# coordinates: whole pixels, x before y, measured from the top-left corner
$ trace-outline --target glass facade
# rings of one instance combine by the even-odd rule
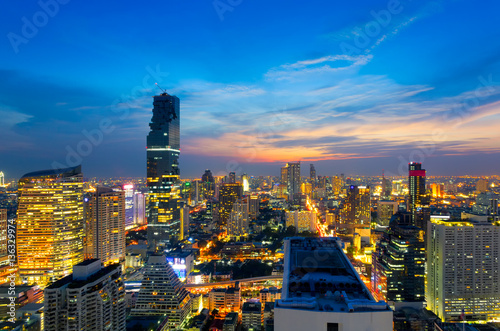
[[[42,287],[72,273],[73,266],[83,261],[83,177],[80,166],[72,168],[42,171],[26,174],[19,181],[19,204],[17,216],[17,244],[19,271],[21,279],[31,284],[36,283]]]
[[[150,125],[151,130],[147,138],[147,183],[149,196],[148,215],[148,250],[154,251],[160,248],[173,245],[177,242],[180,232],[180,212],[179,208],[180,190],[180,183],[178,161],[180,150],[180,100],[176,97],[163,93],[158,96],[154,96],[153,109],[153,114]]]

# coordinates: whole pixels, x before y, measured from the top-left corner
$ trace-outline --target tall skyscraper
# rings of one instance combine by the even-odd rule
[[[100,260],[87,260],[73,267],[73,274],[59,280],[45,289],[44,322],[46,331],[95,330],[101,330],[120,331],[125,330],[126,316],[125,288],[121,273],[121,266],[117,264],[102,268]]]
[[[203,175],[202,176],[202,184],[203,198],[206,199],[210,199],[214,197],[215,193],[215,181],[213,176],[210,170],[207,169]]]
[[[126,184],[122,186],[125,193],[125,229],[128,230],[135,227],[134,226],[134,185],[132,184]]]
[[[287,194],[290,201],[294,199],[294,194],[300,193],[301,178],[300,177],[300,162],[290,162],[286,164],[286,166],[281,168],[281,183],[286,185]]]
[[[310,164],[310,180],[313,185],[316,181],[316,171],[314,165],[315,164]]]
[[[417,227],[410,225],[401,225],[396,217],[390,224],[390,225],[377,245],[377,247],[372,257],[372,293],[377,294],[377,299],[387,301],[423,302],[425,299],[425,289],[424,285],[425,277],[425,258],[424,231]]]
[[[221,185],[219,195],[220,207],[219,211],[220,221],[223,225],[227,225],[234,203],[238,201],[242,196],[242,192],[243,188],[241,184],[237,183],[232,184],[230,183],[225,183]]]
[[[145,206],[146,201],[145,196],[145,194],[140,192],[135,192],[133,198],[133,222],[134,226],[140,226],[144,225],[146,221]]]
[[[356,186],[352,185],[348,188],[346,200],[345,199],[341,213],[341,227],[348,229],[351,234],[355,232],[355,228],[369,227],[371,220],[371,195],[369,186]]]
[[[427,271],[426,294],[427,309],[429,309],[444,321],[461,321],[462,309],[468,321],[498,321],[500,317],[500,228],[496,223],[489,221],[454,220],[447,216],[432,216],[427,228]]]
[[[162,247],[172,245],[177,242],[180,232],[180,208],[179,204],[180,194],[180,182],[178,160],[180,152],[180,99],[163,92],[160,96],[154,96],[153,113],[150,125],[151,130],[147,138],[147,183],[149,196],[148,215],[148,229],[147,234],[149,251],[154,251]]]
[[[183,240],[189,237],[189,228],[190,220],[189,207],[187,206],[183,206],[180,210],[180,215],[181,225],[180,230],[181,228],[180,240]]]
[[[83,261],[83,177],[80,166],[71,168],[48,170],[29,173],[23,176],[18,183],[17,242],[19,276],[30,284],[36,283],[44,287],[47,283],[55,281],[71,274],[73,266]]]
[[[426,223],[429,219],[430,212],[429,214],[428,208],[429,200],[426,191],[426,170],[422,168],[422,163],[412,162],[409,165],[409,206],[408,211],[412,213],[414,225],[418,226],[425,229]]]
[[[295,238],[284,239],[284,266],[283,283],[281,299],[275,301],[274,316],[274,330],[278,331],[293,330],[330,330],[355,331],[364,330],[369,331],[392,330],[393,312],[385,302],[378,302],[374,299],[345,254],[341,251],[342,241],[338,238]]]
[[[235,172],[230,172],[229,175],[228,179],[228,183],[233,184],[237,183],[236,182],[236,176]]]
[[[231,237],[238,237],[247,235],[249,231],[249,205],[247,201],[240,200],[234,203],[228,219],[227,226],[227,235]]]
[[[248,192],[250,188],[249,185],[249,178],[247,174],[243,174],[242,177],[243,190],[244,192]]]
[[[94,259],[98,259],[105,265],[120,263],[124,261],[126,253],[125,228],[125,192],[121,190],[116,190],[105,187],[97,187],[95,192],[92,192],[88,205],[86,214],[90,219],[86,220],[86,240],[87,246],[85,251],[87,255]]]
[[[5,181],[4,177],[5,177],[3,172],[0,171],[0,186],[4,186],[5,185]]]
[[[382,188],[381,199],[385,200],[389,200],[391,198],[392,192],[392,182],[388,179],[385,178],[385,176],[383,176],[382,183]]]
[[[191,308],[190,295],[178,278],[165,256],[151,255],[144,269],[144,276],[140,291],[139,291],[135,307],[131,312],[132,316],[168,315],[168,328],[178,330],[183,328]]]

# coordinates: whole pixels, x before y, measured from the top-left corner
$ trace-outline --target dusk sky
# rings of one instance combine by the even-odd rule
[[[335,1],[329,0],[291,1],[236,0],[196,1],[182,0],[144,1],[25,1],[5,4],[0,19],[0,170],[10,179],[28,172],[81,163],[85,176],[146,176],[146,138],[152,113],[152,96],[161,92],[155,83],[181,99],[181,178],[199,177],[207,167],[216,175],[234,171],[256,175],[278,175],[280,167],[287,161],[302,161],[304,176],[313,162],[319,175],[351,174],[370,175],[406,175],[408,161],[422,162],[430,175],[499,175],[500,153],[500,3],[496,1]]]

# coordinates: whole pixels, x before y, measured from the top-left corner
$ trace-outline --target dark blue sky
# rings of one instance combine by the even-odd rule
[[[181,177],[199,177],[207,167],[217,174],[234,170],[255,175],[278,174],[282,162],[300,160],[307,164],[314,161],[319,174],[331,175],[342,172],[350,174],[403,174],[406,162],[422,160],[430,175],[455,174],[497,174],[500,157],[500,29],[497,20],[500,4],[496,1],[307,1],[218,0],[214,1],[165,0],[140,3],[133,1],[28,1],[10,3],[2,12],[0,48],[0,169],[9,177],[17,177],[28,172],[81,162],[86,176],[145,176],[145,143],[152,106],[152,95],[158,93],[155,82],[181,99]]]

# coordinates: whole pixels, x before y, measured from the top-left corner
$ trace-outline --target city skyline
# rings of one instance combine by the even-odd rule
[[[6,17],[0,24],[3,33],[0,73],[0,97],[1,131],[0,166],[7,178],[19,178],[22,174],[40,169],[63,168],[82,164],[85,176],[146,176],[144,166],[147,126],[151,113],[151,96],[161,94],[155,83],[183,101],[180,164],[183,178],[199,177],[208,168],[217,176],[232,171],[257,175],[279,175],[279,168],[287,162],[315,163],[317,174],[353,173],[371,175],[382,174],[403,176],[407,163],[413,161],[425,163],[430,175],[498,175],[495,165],[500,159],[497,124],[500,114],[500,84],[497,37],[499,32],[493,16],[499,5],[491,1],[484,2],[480,8],[468,1],[420,3],[404,1],[360,2],[357,7],[316,0],[306,8],[295,3],[242,2],[218,7],[209,2],[194,10],[190,4],[155,2],[137,7],[132,11],[107,4],[91,7],[72,2],[50,7],[33,2],[22,6],[15,4],[6,9]],[[180,14],[167,20],[149,20],[149,14],[168,9]],[[47,16],[47,20],[33,25],[33,19]],[[168,37],[169,43],[155,42],[162,37]],[[255,22],[267,22],[264,27]]]

